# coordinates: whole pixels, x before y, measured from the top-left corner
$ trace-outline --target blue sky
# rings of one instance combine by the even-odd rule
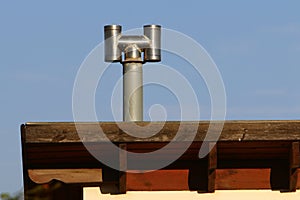
[[[75,77],[81,63],[87,55],[97,44],[103,40],[103,26],[107,24],[121,24],[124,29],[137,28],[141,27],[145,24],[160,24],[164,27],[182,32],[193,38],[207,50],[217,65],[223,78],[227,94],[227,119],[299,119],[300,113],[300,20],[300,1],[231,1],[174,1],[169,3],[165,1],[110,1],[29,1],[1,1],[0,6],[0,89],[1,93],[0,104],[0,160],[0,192],[13,192],[19,190],[22,186],[20,133],[19,128],[20,124],[29,121],[72,121],[72,91]],[[121,67],[116,63],[109,73],[114,74],[116,78],[121,76]],[[160,96],[162,101],[170,96],[160,95],[162,91],[157,91],[156,96]],[[101,115],[100,120],[112,120],[109,115]],[[191,73],[191,83],[196,87],[197,83]],[[174,62],[170,61],[170,66],[180,69]],[[169,116],[170,120],[177,117]]]

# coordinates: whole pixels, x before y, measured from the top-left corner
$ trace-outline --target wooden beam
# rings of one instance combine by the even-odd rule
[[[291,192],[296,191],[297,186],[298,174],[298,170],[296,170],[300,167],[299,162],[300,158],[299,155],[299,142],[292,142],[291,144],[290,142],[290,147],[285,159],[281,160],[277,161],[279,162],[273,164],[271,168],[271,172],[270,181],[272,190],[279,190],[282,192]]]
[[[127,191],[126,184],[127,178],[126,180],[127,173],[126,175],[127,165],[127,156],[126,151],[119,151],[119,155],[115,155],[115,156],[118,160],[119,165],[119,169],[113,169],[107,166],[103,167],[102,171],[103,183],[101,183],[101,187],[100,188],[102,193],[107,194],[107,193],[112,194],[125,194]],[[119,144],[119,148],[123,150],[126,150],[126,144]]]
[[[102,170],[100,169],[28,169],[28,174],[31,180],[36,183],[39,184],[43,184],[51,182],[53,180],[57,180],[67,184],[76,183],[96,183],[100,184],[102,181]]]
[[[179,170],[162,170],[145,173],[128,173],[127,178],[127,187],[128,191],[180,191],[189,190],[188,181],[189,174],[189,170],[183,169]],[[217,169],[216,171],[215,190],[248,190],[250,189],[255,190],[264,189],[269,190],[271,189],[270,180],[270,169],[266,168],[254,168],[250,169]],[[298,175],[297,189],[300,189],[300,178]],[[299,174],[300,169],[298,169]]]
[[[297,187],[298,175],[298,169],[300,166],[300,147],[299,142],[293,142],[292,141],[290,150],[289,167],[289,186],[288,191],[296,191]]]
[[[206,192],[213,193],[215,190],[216,169],[217,167],[217,149],[215,143],[204,143],[204,144],[209,152],[207,156],[204,158],[194,161],[194,164],[190,166],[188,180],[189,190],[194,191],[198,191],[198,193],[202,193]]]
[[[119,123],[112,122],[78,123],[78,129],[84,137],[80,138],[77,132],[75,124],[73,122],[67,123],[26,123],[25,128],[26,133],[25,138],[26,143],[50,143],[95,142],[106,142],[108,137],[110,141],[118,143],[127,142],[169,142],[173,140],[178,131],[179,125],[181,129],[185,131],[184,137],[178,137],[176,141],[192,141],[199,142],[204,141],[210,122],[196,121],[194,122],[152,122],[150,126],[148,122],[117,122]],[[223,129],[219,139],[219,141],[289,141],[300,140],[300,120],[293,121],[225,121]],[[139,126],[143,126],[143,133],[146,135],[152,135],[154,136],[147,138],[139,138],[131,136],[137,131],[141,130],[137,128],[136,124]],[[191,137],[194,129],[190,127],[199,126],[195,138]],[[99,133],[100,127],[106,135],[104,137]],[[118,124],[124,128],[127,133],[126,133],[119,128]],[[217,125],[221,122],[212,122],[211,125],[213,128],[215,123]],[[160,130],[157,134],[153,134],[153,130]],[[217,138],[218,132],[212,131],[211,136],[215,133]]]

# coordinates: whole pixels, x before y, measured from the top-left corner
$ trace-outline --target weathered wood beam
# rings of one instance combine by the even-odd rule
[[[215,144],[213,143],[204,143],[205,147],[206,146],[208,152],[211,148],[211,150],[205,158],[199,159],[195,161],[194,160],[194,164],[190,166],[188,180],[189,190],[194,191],[198,191],[198,193],[208,193],[206,192],[213,193],[215,190],[216,168],[217,168],[217,148]]]
[[[127,173],[126,175],[127,165],[127,156],[126,151],[119,151],[119,155],[115,155],[115,157],[111,159],[118,159],[119,167],[119,169],[113,169],[107,166],[102,168],[102,173],[103,181],[101,184],[100,188],[102,193],[107,194],[107,193],[114,194],[125,194],[127,191],[126,184],[127,178],[126,180]],[[126,144],[119,144],[119,148],[125,150],[126,150]]]
[[[102,170],[100,169],[28,169],[28,174],[31,180],[36,183],[39,184],[43,184],[51,182],[53,180],[57,180],[67,184],[78,183],[91,183],[98,184],[102,182]]]
[[[270,182],[272,190],[278,190],[282,192],[291,192],[296,191],[297,187],[298,174],[298,170],[297,170],[300,166],[299,142],[291,142],[290,145],[289,151],[287,152],[286,157],[285,159],[279,160],[271,166],[271,169]]]
[[[289,167],[289,182],[288,191],[296,191],[297,187],[298,175],[298,169],[300,166],[300,147],[299,142],[293,142],[292,141],[290,150]]]
[[[148,122],[112,122],[78,123],[79,124],[78,128],[84,137],[80,138],[73,122],[67,123],[27,123],[24,128],[26,132],[25,139],[24,137],[26,143],[51,143],[92,142],[104,142],[108,139],[113,142],[171,142],[177,133],[179,126],[185,131],[182,137],[177,138],[177,141],[203,141],[206,135],[210,122],[200,122],[196,121],[194,122],[152,122],[150,126]],[[287,141],[300,140],[300,120],[293,121],[225,121],[223,129],[219,139],[219,141]],[[139,138],[131,136],[137,131],[141,130],[137,128],[136,124],[143,127],[143,133],[146,135],[153,135],[149,138]],[[190,136],[193,130],[191,127],[199,125],[195,138],[191,138]],[[106,136],[103,137],[99,132],[99,128],[101,128]],[[211,126],[217,125],[221,122],[216,121],[211,123]],[[119,128],[118,124],[122,126],[126,131],[126,133]],[[157,129],[161,131],[154,135],[153,134],[153,130],[157,130]],[[218,135],[218,132],[212,131],[211,136],[215,134]]]

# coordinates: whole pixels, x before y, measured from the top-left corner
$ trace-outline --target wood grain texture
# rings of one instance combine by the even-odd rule
[[[146,173],[128,173],[127,178],[127,187],[128,191],[161,191],[184,190],[189,190],[188,181],[188,170],[162,170]],[[264,169],[266,168],[259,169],[256,168],[252,169],[217,169],[216,174],[215,189],[220,190],[252,189],[271,189],[270,182],[270,169]],[[298,184],[297,188],[300,189],[300,178],[298,178]]]
[[[36,183],[41,184],[47,183],[52,181],[53,180],[57,180],[66,183],[101,183],[102,181],[102,170],[100,169],[29,169],[28,171],[30,179]]]
[[[203,141],[206,135],[209,126],[211,126],[209,138],[213,140],[219,137],[217,129],[222,123],[217,121],[212,123],[199,121],[189,122],[169,122],[152,122],[151,124],[147,122],[117,122],[119,123],[112,122],[78,123],[65,123],[61,122],[55,123],[26,123],[25,128],[26,134],[25,139],[26,143],[41,143],[82,142],[106,142],[109,140],[113,142],[169,142],[174,139],[177,141]],[[294,121],[225,121],[223,129],[220,136],[219,141],[280,141],[285,140],[287,141],[300,140],[300,123],[299,119]],[[145,135],[145,138],[132,137],[137,133]],[[180,130],[182,134],[179,137],[177,133]],[[195,131],[196,132],[195,137],[192,137]]]

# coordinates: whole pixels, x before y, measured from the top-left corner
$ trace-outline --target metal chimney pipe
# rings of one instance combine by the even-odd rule
[[[157,25],[148,25],[144,26],[144,35],[135,36],[121,35],[121,26],[117,25],[108,25],[104,27],[105,35],[105,62],[121,62],[123,66],[123,121],[143,121],[143,75],[142,64],[146,62],[159,62],[161,59],[161,26]],[[144,57],[142,59],[142,52],[144,53]],[[122,60],[122,52],[124,56]]]
[[[145,53],[144,60],[146,61],[153,62],[157,62],[161,61],[161,26],[157,25],[145,25],[144,28],[144,35],[148,38],[149,38],[151,42],[150,47],[145,49]]]
[[[134,62],[130,62],[126,63],[123,63],[123,75],[124,73],[123,80],[123,121],[143,121],[143,78],[142,63]]]
[[[121,52],[119,48],[118,47],[118,38],[120,37],[121,33],[121,26],[119,25],[108,25],[104,27],[105,39],[105,62],[120,62],[121,60]]]

